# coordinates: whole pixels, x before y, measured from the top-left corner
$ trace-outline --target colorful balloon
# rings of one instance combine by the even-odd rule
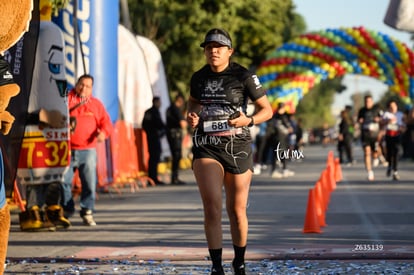
[[[278,102],[287,102],[293,113],[299,101],[315,85],[326,79],[330,79],[347,74],[361,74],[375,78],[387,84],[390,90],[398,94],[407,104],[412,104],[414,97],[414,52],[401,42],[383,33],[365,29],[364,27],[354,27],[350,28],[328,29],[304,34],[281,46],[270,53],[257,69],[257,74],[267,92],[274,108]]]

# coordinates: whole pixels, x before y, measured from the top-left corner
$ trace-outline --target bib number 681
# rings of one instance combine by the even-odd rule
[[[214,132],[225,131],[230,129],[229,125],[227,124],[227,120],[218,120],[216,121],[206,121],[203,123],[204,131],[207,132]]]

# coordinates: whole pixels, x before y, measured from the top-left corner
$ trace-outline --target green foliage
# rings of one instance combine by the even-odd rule
[[[407,102],[404,102],[399,94],[396,93],[391,91],[387,91],[381,98],[378,103],[379,107],[384,110],[386,110],[388,102],[391,100],[395,100],[397,102],[398,108],[400,111],[404,112],[408,110],[409,108],[406,103]]]
[[[59,10],[65,8],[69,1],[70,0],[49,0],[50,3],[52,7],[52,12],[54,16],[58,16],[58,14]]]
[[[150,39],[159,47],[163,60],[170,89],[187,93],[191,74],[205,64],[203,52],[199,44],[203,41],[205,33],[212,28],[217,27],[226,29],[231,35],[236,52],[234,56],[234,60],[249,68],[253,68],[259,65],[272,50],[304,31],[305,25],[302,17],[294,12],[294,7],[291,0],[272,0],[250,1],[228,0],[128,0],[132,27],[134,33],[144,36]]]
[[[333,126],[335,122],[335,119],[332,114],[331,109],[332,104],[334,100],[335,93],[342,91],[345,88],[342,84],[342,77],[340,78],[329,79],[322,82],[309,91],[303,98],[299,103],[296,110],[296,116],[302,119],[305,128],[321,128],[326,122],[329,126]]]
[[[362,108],[364,105],[364,97],[367,95],[372,95],[372,92],[368,91],[360,92],[354,92],[351,96],[354,116],[355,114],[356,116],[360,108]]]
[[[284,43],[301,34],[306,30],[306,24],[302,16],[296,13],[292,0],[264,0],[258,1],[222,0],[128,0],[131,21],[133,32],[151,39],[159,48],[162,56],[170,90],[187,94],[191,74],[205,64],[203,50],[199,45],[203,41],[205,33],[210,29],[216,27],[226,29],[231,35],[235,49],[233,60],[249,68],[253,69],[266,59],[266,56]],[[344,89],[340,78],[323,82],[306,95],[298,106],[297,116],[302,118],[306,127],[321,127],[325,121],[331,125],[335,122],[331,114],[331,107],[335,92],[340,92]]]

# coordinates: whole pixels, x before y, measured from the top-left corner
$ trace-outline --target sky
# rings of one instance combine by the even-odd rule
[[[404,43],[411,49],[413,45],[410,41],[410,33],[393,29],[383,22],[388,6],[390,0],[293,0],[296,7],[296,11],[304,17],[307,25],[308,31],[314,31],[323,30],[329,28],[352,27],[362,26],[368,29],[386,34]],[[338,110],[351,103],[350,98],[354,91],[364,92],[368,90],[372,91],[375,100],[378,100],[383,92],[387,90],[387,86],[378,80],[364,76],[346,75],[343,83],[349,88],[335,97],[334,110]]]

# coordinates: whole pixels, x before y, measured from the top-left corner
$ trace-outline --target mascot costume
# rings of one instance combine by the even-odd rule
[[[53,231],[59,228],[67,228],[71,225],[69,220],[64,217],[63,209],[60,205],[62,175],[69,167],[70,154],[69,149],[69,118],[67,100],[67,93],[64,60],[65,48],[63,34],[60,28],[51,21],[52,6],[49,0],[39,0],[40,20],[36,51],[28,107],[28,115],[25,126],[25,131],[21,146],[16,179],[19,184],[26,188],[26,210],[18,215],[21,231]]]
[[[12,97],[16,96],[20,91],[20,87],[14,81],[7,60],[4,59],[4,52],[13,46],[23,35],[28,29],[31,18],[31,12],[33,8],[32,0],[0,0],[0,9],[2,12],[0,19],[0,128],[1,134],[6,135],[10,132],[13,123],[16,118],[6,110]],[[0,152],[0,274],[4,273],[5,260],[7,251],[8,239],[10,227],[10,213],[8,208],[5,194],[3,152]]]

